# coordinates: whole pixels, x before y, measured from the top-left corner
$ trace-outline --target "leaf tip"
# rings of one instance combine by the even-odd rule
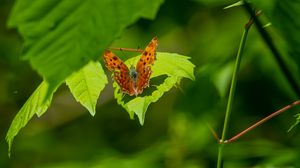
[[[243,1],[239,1],[235,3],[225,7],[222,9],[229,9],[230,8],[239,6],[244,5],[244,2]]]
[[[13,140],[15,138],[11,137],[13,138],[8,137],[8,134],[6,137],[6,140],[8,144],[8,156],[10,159],[11,155],[11,151]]]
[[[137,118],[139,118],[139,122],[142,127],[144,124],[144,118],[140,117]]]
[[[92,117],[94,117],[96,113],[96,112],[95,108],[91,109],[88,109],[88,110]]]

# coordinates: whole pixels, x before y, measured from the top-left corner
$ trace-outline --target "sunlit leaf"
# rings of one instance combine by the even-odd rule
[[[53,94],[55,90],[48,96],[47,95],[49,85],[44,81],[43,81],[29,98],[26,102],[22,107],[13,120],[11,125],[7,133],[6,138],[7,141],[9,146],[9,154],[10,156],[11,147],[15,136],[17,135],[21,128],[23,128],[33,116],[36,113],[39,117],[45,113],[49,106],[51,102]]]
[[[17,0],[13,8],[8,24],[11,27],[17,27],[25,42],[25,48],[23,54],[23,58],[30,61],[32,66],[49,84],[50,89],[65,80],[72,73],[86,65],[90,60],[94,60],[98,58],[104,50],[115,38],[119,36],[122,30],[142,17],[144,18],[153,19],[159,7],[163,0],[155,0],[150,2],[146,0],[122,0],[118,1],[106,0],[43,0]]]
[[[100,94],[104,87],[107,83],[107,78],[104,72],[100,63],[98,62],[90,62],[90,63],[77,72],[73,74],[69,77],[67,78],[66,82],[76,100],[81,103],[84,107],[86,107],[92,116],[94,116],[96,111],[96,106],[97,100]]]
[[[159,52],[161,53],[157,53],[157,59],[153,67],[153,74],[151,78],[157,77],[163,75],[167,75],[166,79],[160,85],[156,86],[155,90],[149,95],[140,97],[139,96],[127,102],[124,101],[124,96],[121,92],[119,87],[115,82],[114,84],[115,90],[114,95],[117,100],[118,104],[122,105],[126,109],[132,119],[135,113],[138,116],[140,124],[142,125],[144,124],[145,116],[147,110],[150,104],[157,101],[162,97],[164,93],[168,91],[173,87],[180,82],[182,78],[188,78],[194,81],[194,65],[189,61],[189,57],[171,53],[165,53]],[[126,61],[125,63],[128,65],[134,64],[138,60],[140,56],[138,56],[133,58]]]

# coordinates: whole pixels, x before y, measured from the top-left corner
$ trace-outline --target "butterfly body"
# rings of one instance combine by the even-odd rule
[[[108,50],[107,49],[104,53],[104,60],[108,69],[113,72],[114,79],[118,84],[123,92],[131,96],[134,95],[138,95],[142,93],[144,88],[148,87],[151,74],[152,74],[151,67],[156,59],[156,51],[158,43],[158,41],[157,37],[154,37],[142,53],[142,54],[135,67],[132,65],[129,69],[121,59],[117,57],[114,53]]]
[[[134,82],[136,82],[138,74],[138,73],[135,67],[132,65],[130,68],[129,75],[133,81]]]

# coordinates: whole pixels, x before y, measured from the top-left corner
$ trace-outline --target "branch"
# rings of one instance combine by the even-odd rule
[[[230,143],[236,140],[253,129],[265,122],[274,117],[282,113],[295,106],[300,104],[300,100],[298,100],[296,101],[291,104],[290,104],[275,112],[261,120],[257,122],[251,126],[239,133],[230,139],[223,142],[226,143]]]

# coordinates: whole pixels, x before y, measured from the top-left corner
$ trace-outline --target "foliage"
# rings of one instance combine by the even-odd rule
[[[39,116],[43,115],[46,111],[50,105],[52,99],[53,93],[52,91],[51,95],[46,97],[49,85],[44,81],[38,87],[35,91],[29,98],[23,106],[15,117],[7,133],[7,134],[6,138],[9,145],[9,156],[14,137],[17,135],[21,128],[23,128],[33,116],[35,114]]]
[[[154,68],[154,73],[151,78],[163,75],[169,75],[161,85],[157,86],[157,90],[154,91],[151,96],[141,97],[137,97],[126,103],[122,102],[123,95],[120,91],[119,87],[116,88],[115,95],[117,100],[129,113],[132,119],[135,112],[138,116],[141,124],[143,125],[146,111],[151,102],[155,102],[167,91],[180,82],[181,78],[185,77],[194,80],[193,70],[195,65],[188,61],[188,57],[167,53],[158,53],[156,62]],[[71,75],[66,81],[67,84],[76,100],[86,107],[90,114],[94,116],[96,112],[96,103],[101,91],[107,83],[107,78],[100,64],[98,63],[91,62],[80,70]],[[9,148],[11,148],[12,141],[22,127],[24,127],[33,116],[35,114],[41,116],[48,108],[52,98],[53,92],[50,97],[47,99],[46,94],[48,87],[47,83],[43,82],[37,89],[25,104],[15,118],[7,135],[7,140],[9,143]],[[139,59],[140,55],[127,61],[131,63],[135,60]],[[47,100],[44,101],[45,97]]]
[[[9,27],[17,27],[24,40],[24,47],[23,58],[30,61],[32,66],[49,84],[51,89],[56,87],[66,79],[70,74],[79,69],[92,60],[96,60],[104,50],[115,38],[119,36],[124,28],[133,23],[140,17],[147,18],[154,18],[156,12],[163,0],[152,1],[151,5],[143,5],[147,2],[146,0],[132,1],[123,0],[118,2],[109,0],[93,0],[85,1],[77,0],[73,1],[67,0],[48,0],[44,1],[18,0],[15,4],[8,23]]]
[[[84,107],[86,107],[92,116],[94,116],[96,112],[96,103],[101,91],[102,91],[107,83],[107,78],[104,72],[100,63],[90,62],[90,63],[80,70],[81,71],[76,72],[69,77],[67,78],[66,83],[69,87],[73,95],[77,101],[81,103]]]
[[[23,58],[28,59],[31,63],[32,67],[38,71],[46,80],[36,90],[25,104],[15,118],[7,134],[7,140],[9,143],[9,153],[14,138],[22,127],[24,127],[34,114],[40,116],[48,109],[53,94],[59,85],[65,80],[76,100],[88,109],[91,115],[95,115],[95,109],[97,100],[107,81],[107,79],[99,63],[90,63],[80,70],[89,61],[97,58],[113,39],[120,35],[120,33],[127,25],[131,24],[140,17],[149,18],[154,18],[157,9],[162,2],[161,0],[156,1],[151,3],[151,6],[144,6],[145,2],[141,1],[135,1],[131,3],[127,1],[114,2],[110,1],[66,1],[29,1],[17,1],[12,12],[8,25],[11,27],[17,27],[25,41],[25,48]]]
[[[114,82],[115,92],[115,97],[118,101],[118,104],[122,105],[126,109],[132,119],[135,113],[138,117],[141,125],[145,124],[144,123],[145,115],[149,105],[154,102],[155,102],[174,86],[178,85],[182,78],[188,78],[194,81],[194,65],[189,61],[189,57],[183,56],[177,54],[167,53],[157,53],[157,59],[153,67],[153,74],[151,78],[157,77],[163,75],[167,75],[167,78],[164,79],[164,82],[157,86],[155,90],[149,95],[141,97],[137,97],[125,103],[123,99],[125,97],[120,90],[119,86]],[[135,65],[135,62],[141,57],[137,56],[137,57],[131,59],[124,62],[128,65]]]
[[[119,89],[116,89],[115,94],[117,101],[130,113],[131,119],[133,116],[133,112],[137,114],[142,125],[143,125],[146,111],[150,103],[155,102],[167,91],[180,82],[181,78],[185,77],[186,78],[194,79],[193,73],[194,65],[188,61],[188,57],[186,57],[174,54],[162,53],[157,55],[158,59],[156,64],[153,68],[155,72],[153,76],[154,77],[166,74],[169,76],[161,85],[157,87],[157,90],[153,92],[151,96],[141,97],[137,97],[126,103],[122,102],[122,98],[123,96]],[[101,91],[107,83],[107,78],[100,64],[98,63],[90,62],[90,63],[77,72],[71,75],[66,81],[67,84],[76,100],[86,107],[92,116],[94,116],[96,112],[96,103]],[[44,81],[31,96],[18,113],[13,122],[7,134],[7,140],[9,144],[9,155],[13,139],[18,133],[28,122],[32,118],[34,114],[41,116],[48,108],[52,99],[53,91],[49,97],[47,94],[48,84]],[[135,60],[139,59],[139,55],[131,60],[135,59]]]
[[[54,0],[37,1],[19,0],[13,6],[13,1],[5,0],[0,2],[0,96],[1,125],[0,134],[4,138],[8,128],[7,138],[10,146],[14,139],[13,157],[7,158],[6,142],[0,141],[0,167],[87,167],[156,167],[216,167],[217,144],[207,127],[207,122],[217,133],[221,132],[230,81],[235,58],[243,27],[249,16],[243,5],[224,9],[237,1],[195,0],[183,1],[179,0],[135,1],[100,1],[90,0],[86,1]],[[238,77],[234,102],[228,129],[228,139],[273,112],[295,101],[297,97],[261,35],[253,24],[248,36]],[[298,127],[286,132],[294,120],[294,115],[299,112],[299,106],[295,106],[288,111],[256,128],[233,143],[226,144],[223,151],[224,167],[300,167],[298,152],[300,149]],[[116,101],[113,96],[113,89],[107,80],[100,63],[96,61],[102,54],[103,49],[109,47],[138,48],[144,46],[156,34],[159,38],[160,44],[158,49],[160,58],[154,64],[150,87],[145,89],[141,97],[122,96],[114,83]],[[262,29],[269,34],[272,41],[295,78],[299,81],[298,71],[299,67],[298,49],[299,33],[298,25],[299,11],[299,3],[291,0],[286,1],[272,0],[248,0],[254,9],[262,9],[262,13],[258,18],[264,25],[269,24]],[[137,54],[120,52],[119,57],[125,60]],[[135,120],[129,120],[124,110],[129,111],[130,117],[137,115],[142,126]],[[18,31],[23,38],[24,44],[21,58],[29,61],[19,61],[22,40],[18,36]],[[189,73],[173,73],[171,68],[187,69]],[[180,80],[180,87],[177,81],[182,78],[194,79],[190,74],[195,70],[195,80]],[[17,31],[4,29],[7,19],[9,26],[19,30]],[[179,65],[177,58],[188,62],[188,66]],[[40,117],[27,123],[36,114]],[[35,91],[35,87],[41,81],[42,76],[44,80]],[[138,57],[134,57],[126,63],[134,62]],[[51,102],[51,109],[44,115]],[[173,86],[182,88],[168,90]],[[59,84],[67,82],[67,87]],[[87,109],[93,116],[87,115]],[[299,113],[296,118],[299,124]]]

